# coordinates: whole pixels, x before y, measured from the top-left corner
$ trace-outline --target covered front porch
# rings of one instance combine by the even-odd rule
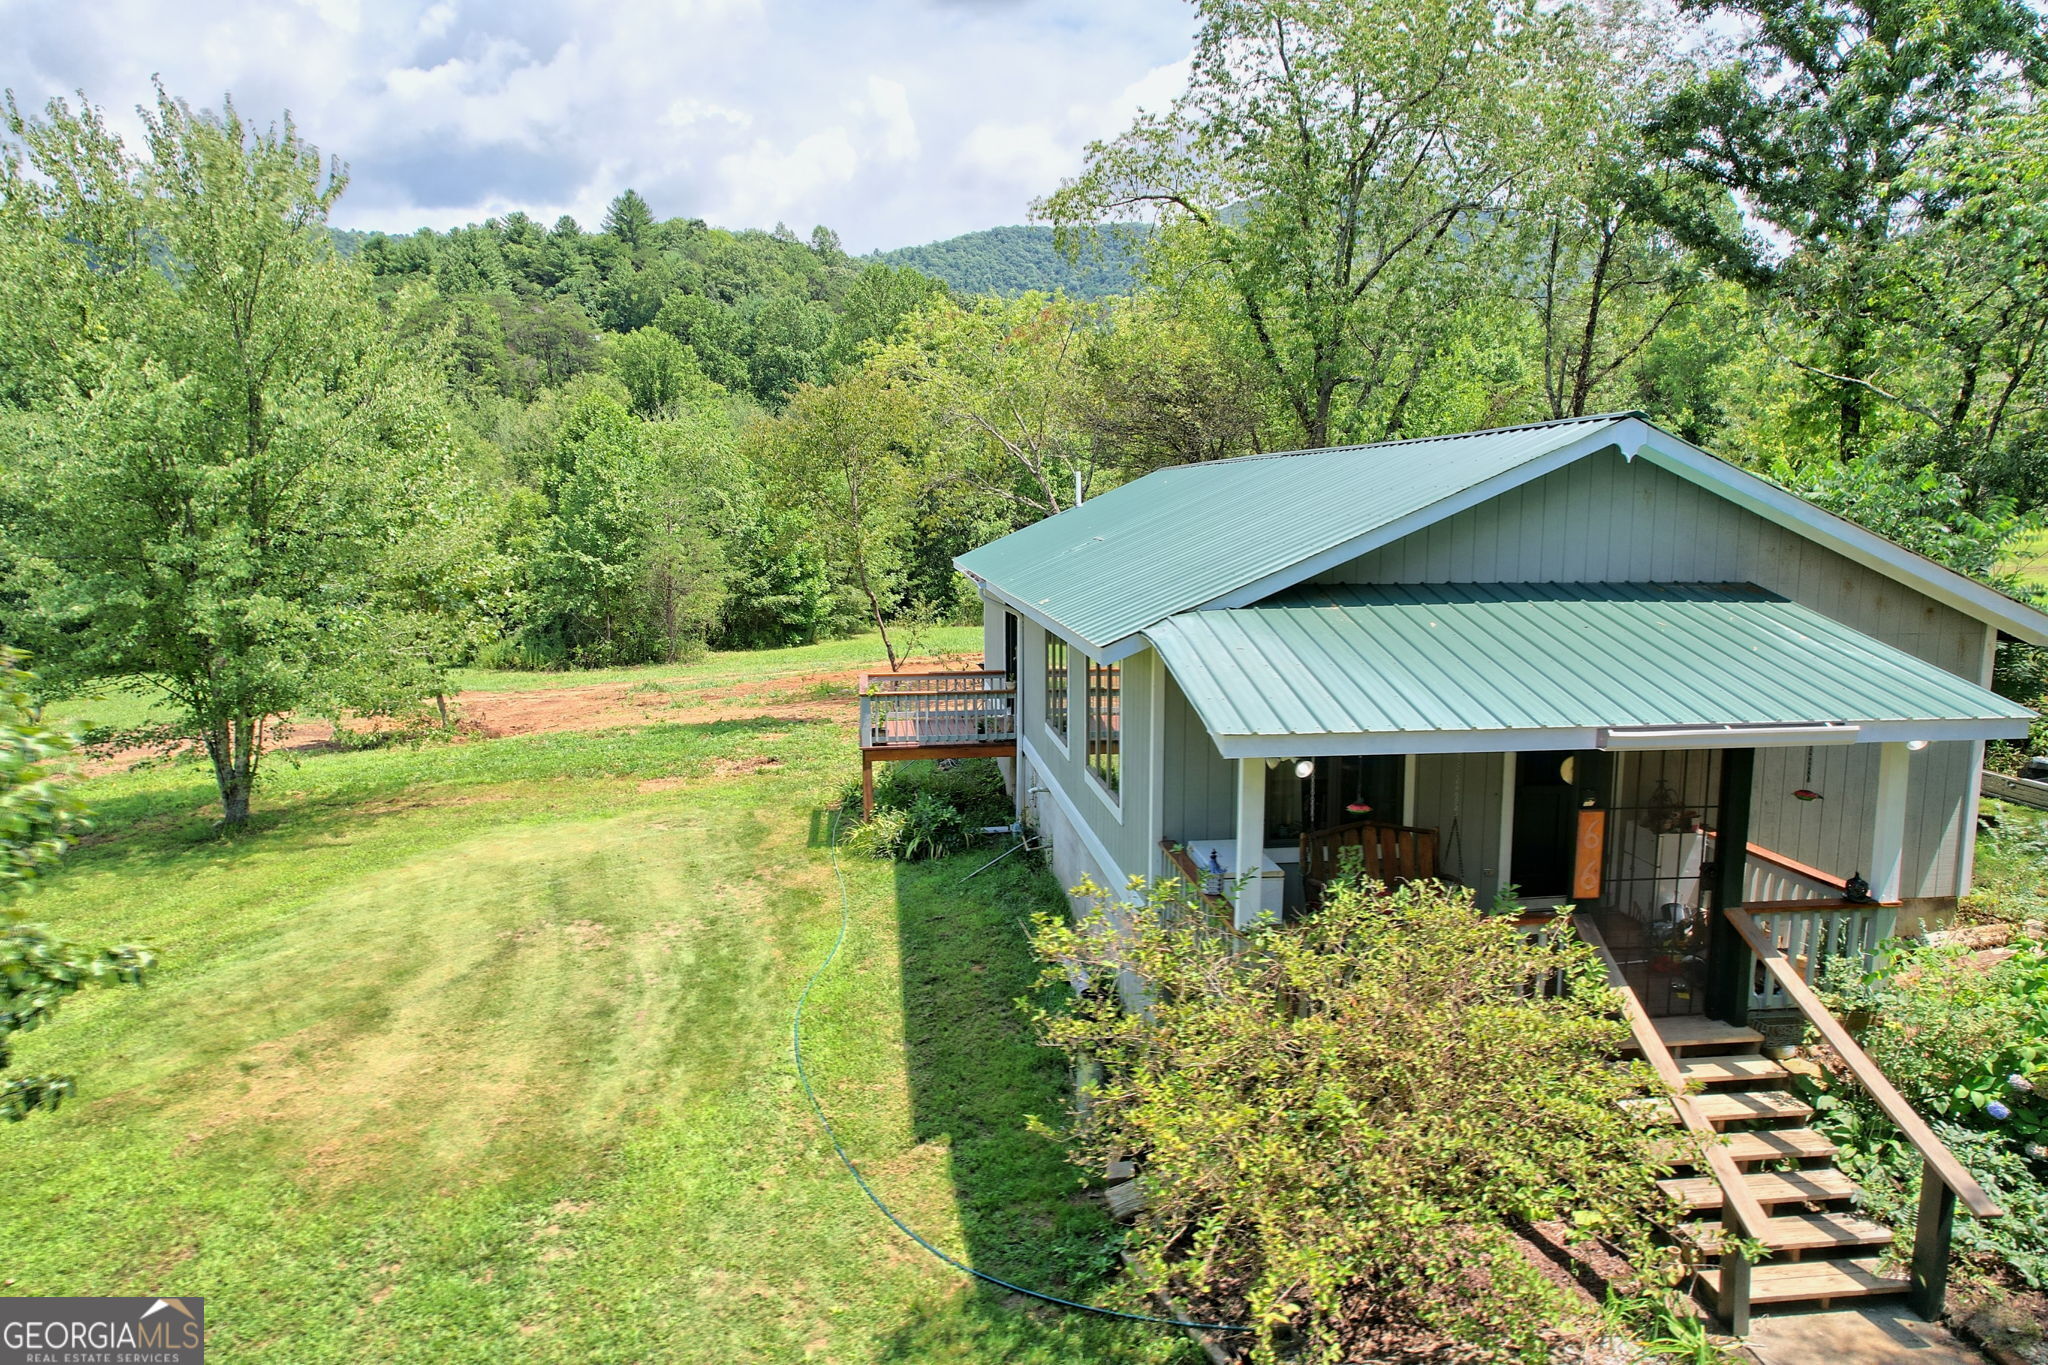
[[[1167,810],[1161,869],[1214,881],[1212,861],[1224,870],[1222,901],[1238,926],[1311,908],[1322,884],[1349,864],[1388,882],[1428,876],[1469,886],[1482,909],[1537,922],[1570,903],[1596,923],[1634,993],[1653,1016],[1708,1014],[1728,1020],[1784,1006],[1783,990],[1738,949],[1716,910],[1745,906],[1809,981],[1827,956],[1871,950],[1908,914],[1941,909],[1966,885],[1980,742],[2024,726],[2024,711],[1968,681],[1756,588],[1694,585],[1466,585],[1411,588],[1323,587],[1255,608],[1183,614],[1151,632],[1175,692],[1216,753],[1183,759],[1195,787],[1228,774],[1228,802],[1187,800]]]

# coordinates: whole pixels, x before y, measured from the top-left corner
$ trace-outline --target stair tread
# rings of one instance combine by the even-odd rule
[[[1699,1016],[1672,1016],[1651,1021],[1655,1030],[1667,1049],[1711,1047],[1740,1047],[1762,1043],[1764,1035],[1753,1029]]]
[[[1751,1056],[1708,1056],[1677,1060],[1678,1071],[1685,1082],[1703,1085],[1730,1082],[1751,1082],[1780,1079],[1790,1074],[1785,1067],[1767,1058]]]
[[[1853,1197],[1861,1191],[1852,1179],[1833,1169],[1793,1172],[1751,1172],[1744,1175],[1744,1182],[1751,1194],[1763,1205],[1814,1200],[1822,1202]],[[1719,1209],[1725,1197],[1719,1183],[1710,1176],[1660,1180],[1659,1186],[1685,1207],[1692,1209]]]
[[[1773,1217],[1767,1221],[1761,1240],[1774,1251],[1803,1251],[1844,1247],[1870,1247],[1887,1245],[1894,1240],[1894,1232],[1880,1224],[1848,1213],[1827,1212]],[[1717,1252],[1723,1230],[1720,1224],[1705,1221],[1687,1224],[1680,1230],[1687,1239],[1708,1252]]]
[[[1909,1276],[1881,1272],[1882,1260],[1876,1256],[1847,1259],[1770,1263],[1753,1267],[1750,1272],[1751,1302],[1755,1304],[1868,1296],[1907,1292],[1912,1285]],[[1699,1272],[1701,1279],[1712,1292],[1719,1293],[1719,1269],[1705,1269]]]
[[[1695,1110],[1711,1123],[1718,1123],[1752,1120],[1804,1119],[1815,1113],[1813,1107],[1791,1094],[1781,1091],[1713,1091],[1687,1097]]]
[[[1722,1146],[1737,1163],[1763,1160],[1824,1158],[1832,1155],[1837,1148],[1826,1136],[1813,1129],[1802,1127],[1739,1132],[1727,1134]],[[1660,1156],[1674,1164],[1693,1165],[1693,1150],[1690,1142],[1673,1142],[1660,1145]]]

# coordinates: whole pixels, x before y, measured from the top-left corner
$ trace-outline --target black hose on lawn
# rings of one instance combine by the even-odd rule
[[[836,960],[846,937],[850,921],[849,894],[837,850],[837,815],[835,811],[831,828],[831,853],[839,897],[840,919],[837,936],[831,950],[807,980],[795,1006],[792,1022],[792,1051],[802,1090],[842,1164],[871,1203],[903,1233],[936,1258],[969,1276],[1021,1295],[1053,1305],[1120,1320],[1210,1331],[1239,1332],[1251,1330],[1243,1325],[1207,1323],[1133,1313],[1071,1301],[1052,1294],[1023,1287],[968,1265],[938,1248],[903,1221],[871,1187],[843,1147],[812,1086],[804,1065],[801,1034],[803,1010],[814,985]]]

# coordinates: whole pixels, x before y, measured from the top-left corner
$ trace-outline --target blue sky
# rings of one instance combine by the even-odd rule
[[[0,82],[29,105],[82,89],[127,129],[154,73],[195,106],[211,107],[228,91],[246,116],[268,120],[289,109],[306,137],[348,163],[352,182],[335,219],[342,226],[394,229],[461,224],[520,207],[547,221],[568,212],[593,227],[611,196],[631,184],[664,216],[691,214],[728,227],[829,224],[855,252],[915,243],[1024,219],[1029,202],[1078,168],[1086,141],[1118,133],[1138,108],[1166,106],[1183,83],[1193,17],[1181,0],[619,0],[599,4],[510,0],[298,0],[165,4],[159,0],[0,0]]]

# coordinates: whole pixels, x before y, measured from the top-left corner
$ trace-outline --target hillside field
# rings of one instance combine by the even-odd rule
[[[211,1345],[223,1361],[1162,1361],[1188,1358],[1183,1337],[1056,1312],[968,1282],[890,1229],[848,1180],[807,1110],[789,1058],[790,1007],[839,927],[831,864],[832,805],[857,773],[850,678],[881,652],[871,639],[600,675],[465,675],[464,714],[509,717],[461,742],[340,752],[316,741],[273,761],[250,836],[216,838],[208,776],[191,760],[89,778],[98,827],[32,909],[82,942],[148,942],[163,959],[147,990],[93,993],[22,1043],[17,1065],[76,1072],[82,1098],[0,1134],[13,1205],[0,1293],[205,1295]],[[806,1056],[853,1155],[908,1220],[945,1248],[1019,1281],[1109,1302],[1110,1226],[1057,1146],[1025,1126],[1066,1102],[1063,1063],[1032,1044],[1015,1002],[1033,990],[1023,920],[1058,899],[1048,875],[1016,860],[963,884],[995,848],[931,864],[848,863],[853,925],[843,956],[812,997]],[[75,709],[85,719],[131,724],[143,708],[117,698]],[[939,648],[970,650],[977,633],[956,631]]]

